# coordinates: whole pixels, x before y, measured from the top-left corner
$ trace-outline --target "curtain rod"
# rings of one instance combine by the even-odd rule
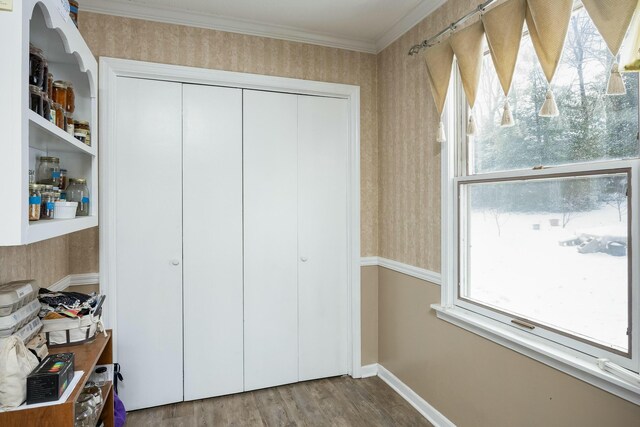
[[[454,22],[431,38],[426,39],[419,44],[413,45],[407,54],[411,56],[418,54],[421,50],[432,46],[436,44],[436,40],[444,35],[449,32],[452,32],[456,30],[458,26],[477,14],[483,13],[487,7],[498,0],[487,0],[479,5],[473,10],[468,13],[461,18]]]

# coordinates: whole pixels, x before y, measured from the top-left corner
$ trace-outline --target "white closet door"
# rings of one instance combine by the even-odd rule
[[[242,202],[242,90],[208,86],[184,85],[183,90],[183,181],[184,316],[184,400],[193,400],[243,391],[243,293]]]
[[[244,90],[244,194],[245,350],[244,354],[245,370],[245,391],[298,381],[297,226],[297,97],[293,95]]]
[[[299,381],[346,374],[348,370],[348,283],[347,226],[348,142],[349,120],[348,101],[343,99],[299,96],[298,140],[299,256],[300,260],[298,276],[299,313]]]
[[[182,142],[182,84],[129,78],[117,78],[115,138],[107,143],[114,144],[117,175],[115,179],[116,253],[116,318],[117,360],[121,365],[126,383],[121,384],[119,392],[128,410],[132,410],[183,401],[182,316]]]

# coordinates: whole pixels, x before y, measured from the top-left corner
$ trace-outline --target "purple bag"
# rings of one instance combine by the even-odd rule
[[[126,410],[122,402],[116,393],[114,393],[114,423],[115,427],[123,427],[125,423],[126,419]]]

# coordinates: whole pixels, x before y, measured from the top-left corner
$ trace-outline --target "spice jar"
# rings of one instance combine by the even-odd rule
[[[68,184],[67,175],[67,170],[65,169],[60,169],[60,179],[58,187],[62,191],[66,190]]]
[[[64,130],[65,128],[65,114],[63,105],[56,102],[53,102],[51,110],[52,114],[53,122],[56,126]]]
[[[59,158],[55,157],[48,157],[44,156],[40,158],[36,177],[38,184],[46,184],[51,185],[55,187],[59,187],[60,181],[60,168],[59,164],[60,162]]]
[[[54,81],[52,73],[48,73],[47,80],[47,93],[49,98],[53,98],[53,81]]]
[[[91,146],[91,139],[90,126],[88,121],[74,121],[74,127],[75,137],[83,141],[86,145]]]
[[[52,90],[53,94],[53,102],[57,103],[63,106],[66,106],[67,100],[67,87],[66,82],[58,80],[53,82]]]
[[[41,191],[41,200],[40,219],[43,220],[54,219],[54,202],[53,185],[44,185]]]
[[[66,132],[73,136],[75,135],[75,131],[74,122],[72,115],[70,113],[66,114]]]
[[[29,85],[30,99],[30,109],[39,115],[43,115],[42,93],[39,87],[35,85]]]
[[[29,184],[29,206],[28,213],[29,221],[37,221],[40,219],[41,201],[40,185],[36,184]]]
[[[50,100],[46,92],[42,92],[42,115],[46,120],[51,121],[51,105]]]
[[[44,72],[44,58],[42,50],[30,44],[29,59],[29,84],[34,85],[40,88],[42,87],[45,75]]]
[[[77,28],[78,26],[78,20],[79,2],[76,0],[69,0],[69,15],[72,21],[75,25]]]
[[[64,105],[66,112],[71,113],[75,112],[75,95],[72,83],[68,82],[64,82],[67,86],[66,99],[65,105]]]
[[[90,201],[89,192],[88,188],[86,184],[86,179],[73,179],[69,179],[70,184],[66,192],[66,200],[70,202],[78,202],[76,216],[89,216],[89,211]]]
[[[103,387],[108,381],[109,380],[108,371],[107,367],[103,366],[101,366],[96,368],[94,372],[94,376],[96,379],[95,384],[99,387]]]
[[[48,62],[44,56],[43,54],[43,78],[41,83],[40,86],[44,93],[48,91],[48,77],[49,71]]]

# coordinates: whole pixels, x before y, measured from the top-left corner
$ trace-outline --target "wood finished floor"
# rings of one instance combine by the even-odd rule
[[[222,397],[180,403],[136,411],[128,413],[126,427],[147,426],[299,426],[360,426],[364,427],[381,426],[432,426],[418,412],[381,380],[376,377],[364,379],[353,379],[347,376],[299,383]]]

